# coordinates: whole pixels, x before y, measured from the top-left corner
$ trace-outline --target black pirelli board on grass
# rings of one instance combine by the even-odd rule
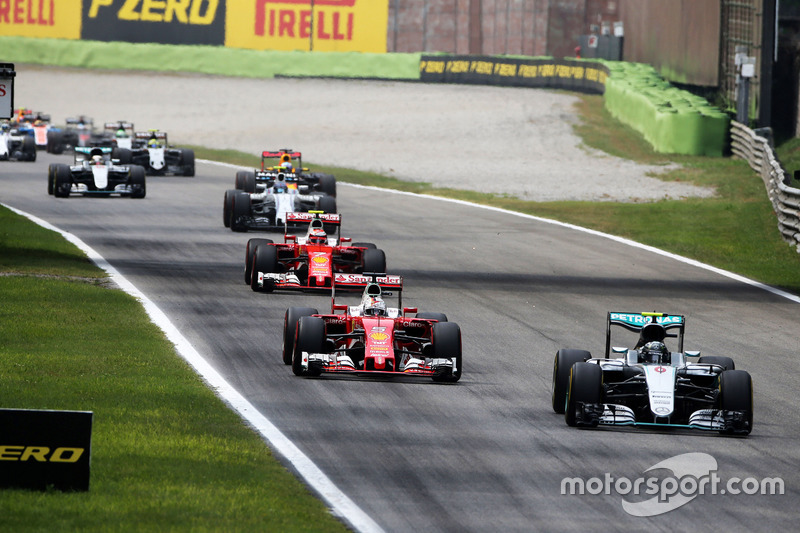
[[[43,490],[51,487],[63,491],[85,491],[89,490],[90,472],[91,436],[93,413],[82,411],[66,411],[11,409],[0,409],[0,488],[19,488]]]
[[[559,60],[550,58],[517,58],[486,56],[437,55],[422,55],[420,61],[420,80],[424,82],[453,83],[561,89],[585,93],[602,94],[605,90],[605,82],[609,72],[606,66],[598,62],[563,59]]]

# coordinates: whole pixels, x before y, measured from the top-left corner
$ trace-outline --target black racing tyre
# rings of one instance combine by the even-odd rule
[[[233,197],[231,208],[231,218],[230,227],[232,231],[241,232],[245,232],[248,230],[247,223],[247,218],[251,216],[250,194],[242,191],[236,191]]]
[[[290,365],[293,357],[297,323],[300,318],[304,316],[308,316],[318,314],[318,309],[307,307],[291,307],[286,310],[283,331],[282,358],[285,365]]]
[[[597,404],[602,403],[602,370],[600,366],[595,364],[584,362],[576,362],[571,369],[566,403],[565,416],[566,424],[572,427],[577,426],[577,408],[579,402],[593,404]]]
[[[120,165],[131,165],[133,157],[131,149],[116,147],[112,149],[111,158],[118,160]]]
[[[319,210],[321,210],[325,213],[337,213],[337,208],[336,201],[335,197],[329,196],[321,196],[319,199],[318,206]]]
[[[562,414],[565,412],[567,393],[569,382],[570,371],[574,363],[579,362],[584,362],[591,358],[591,353],[585,350],[571,349],[561,349],[557,351],[554,362],[552,389],[552,406],[555,413]]]
[[[362,272],[375,273],[386,273],[386,263],[385,252],[380,249],[366,249],[363,254],[362,259]]]
[[[318,191],[323,192],[332,197],[336,197],[336,180],[334,176],[329,174],[324,174],[320,173],[316,175],[318,179]]]
[[[725,370],[735,370],[735,365],[733,359],[729,357],[725,356],[703,356],[698,359],[698,364],[713,364],[721,366]]]
[[[234,195],[238,192],[234,189],[229,189],[224,192],[223,209],[223,221],[224,227],[229,228],[231,223],[233,201]]]
[[[54,179],[54,196],[62,198],[69,197],[71,191],[72,183],[71,171],[69,166],[65,164],[56,164]]]
[[[359,242],[355,243],[351,243],[350,246],[353,247],[358,247],[374,249],[378,247],[373,243]]]
[[[438,312],[416,312],[416,318],[432,320],[436,320],[439,322],[447,322],[448,320],[446,314]]]
[[[33,137],[29,136],[25,136],[23,140],[22,149],[21,147],[22,155],[22,160],[33,162],[37,161],[36,160],[37,154],[37,150],[36,143]]]
[[[181,149],[180,165],[182,168],[182,172],[183,176],[190,177],[195,177],[195,152],[191,149]]]
[[[321,371],[310,366],[308,370],[304,370],[302,366],[302,353],[323,353],[325,348],[325,341],[326,341],[324,320],[320,317],[310,316],[304,316],[299,318],[297,324],[296,339],[292,361],[292,371],[297,376],[318,376]]]
[[[253,255],[256,247],[262,244],[271,244],[274,242],[270,239],[258,238],[253,238],[248,240],[246,247],[245,268],[245,283],[250,286],[253,261]]]
[[[255,192],[255,175],[253,171],[239,170],[241,171],[237,171],[235,179],[235,188],[247,192]]]
[[[752,431],[753,423],[753,396],[752,379],[748,372],[741,370],[724,370],[719,377],[719,408],[725,411],[740,411],[746,413],[746,426],[736,433],[748,434]]]
[[[129,182],[131,189],[131,198],[138,199],[145,198],[146,194],[146,183],[145,170],[142,166],[134,165],[130,165],[130,175]]]
[[[461,335],[460,328],[456,323],[446,322],[440,322],[433,325],[432,334],[433,357],[453,359],[455,363],[455,370],[451,373],[440,375],[433,375],[433,381],[440,382],[456,383],[460,378],[463,371],[463,365]]]
[[[263,287],[259,287],[258,282],[258,273],[278,273],[277,247],[269,244],[263,244],[254,248],[253,254],[250,281],[250,287],[255,292],[272,292],[274,288],[271,283],[264,283]]]
[[[49,131],[47,134],[47,143],[46,152],[58,155],[64,153],[63,133],[56,131]]]
[[[47,190],[49,195],[53,195],[55,186],[55,169],[58,164],[52,163],[48,166],[47,183]]]

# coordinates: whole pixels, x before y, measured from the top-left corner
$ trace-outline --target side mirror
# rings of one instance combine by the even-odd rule
[[[339,239],[340,243],[348,243],[352,242],[352,238],[350,237],[342,237]]]
[[[418,312],[418,308],[416,307],[404,307],[403,310],[403,314],[404,318],[408,313],[416,313]]]
[[[335,311],[347,311],[348,307],[348,305],[344,304],[333,304],[332,308],[334,312]]]
[[[291,235],[285,234],[284,237],[284,239],[286,243],[293,242],[293,243],[297,241],[297,236],[295,235]]]
[[[701,352],[699,351],[685,351],[684,354],[688,357],[699,357],[701,354]]]
[[[628,347],[623,347],[615,346],[611,348],[612,353],[621,354],[626,354],[628,351]]]

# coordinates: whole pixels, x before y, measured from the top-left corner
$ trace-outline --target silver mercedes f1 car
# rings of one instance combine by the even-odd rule
[[[733,360],[726,356],[700,356],[700,351],[684,351],[685,316],[662,313],[609,312],[607,319],[606,344],[604,358],[593,358],[589,350],[559,349],[554,362],[552,393],[552,408],[557,413],[563,413],[569,426],[589,427],[623,425],[632,426],[666,426],[717,431],[724,434],[747,435],[752,431],[753,423],[752,379],[748,372],[736,369]],[[617,332],[625,330],[639,335],[632,348],[612,344],[612,329]],[[667,341],[675,345],[675,352],[667,348]]]

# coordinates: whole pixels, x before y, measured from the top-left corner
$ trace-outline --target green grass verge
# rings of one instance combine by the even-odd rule
[[[0,531],[28,532],[73,531],[90,532],[129,531],[346,531],[345,527],[291,473],[280,464],[257,434],[225,405],[175,352],[173,346],[150,321],[138,300],[109,285],[103,272],[88,262],[82,252],[59,236],[0,206],[0,407],[13,408],[93,411],[91,484],[89,492],[3,490]]]
[[[643,203],[593,202],[533,202],[502,195],[436,187],[429,183],[404,181],[371,173],[342,168],[319,166],[304,161],[312,170],[334,173],[339,181],[459,199],[570,223],[624,237],[715,266],[796,293],[800,293],[800,255],[780,237],[775,216],[762,181],[742,159],[672,155],[656,153],[639,133],[611,117],[602,104],[602,96],[580,95],[576,111],[582,119],[575,129],[585,144],[616,156],[652,165],[675,164],[678,168],[657,176],[666,181],[680,181],[716,188],[715,198],[671,200]],[[194,147],[198,157],[257,167],[261,159],[256,155]],[[800,169],[800,143],[793,141],[786,148],[796,159],[796,167]]]

